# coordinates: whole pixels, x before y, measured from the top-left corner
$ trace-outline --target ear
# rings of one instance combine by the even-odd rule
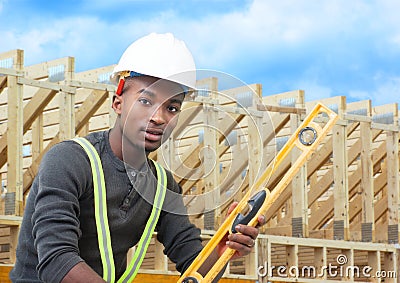
[[[120,113],[121,115],[122,109],[122,105],[123,99],[122,95],[114,95],[112,104],[112,108],[113,108],[115,113],[119,115]]]

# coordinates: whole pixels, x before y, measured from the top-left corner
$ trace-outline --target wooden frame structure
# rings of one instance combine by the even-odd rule
[[[349,260],[347,265],[369,265],[374,269],[398,272],[399,214],[399,192],[400,180],[399,157],[400,129],[397,103],[372,107],[370,100],[347,103],[345,96],[318,100],[339,114],[340,120],[312,158],[296,176],[267,213],[268,222],[261,234],[256,251],[244,260],[231,263],[225,278],[237,278],[241,280],[282,281],[320,282],[322,278],[279,278],[273,274],[259,278],[257,269],[266,261],[270,266],[280,264],[286,259],[286,265],[303,266],[312,262],[320,266],[331,263],[335,255],[342,252]],[[258,84],[248,85],[222,90],[218,89],[218,78],[212,77],[197,81],[198,90],[196,98],[186,102],[174,133],[152,157],[171,170],[182,187],[191,220],[200,227],[206,241],[220,223],[231,201],[239,200],[316,102],[305,102],[305,91],[295,91],[262,97],[262,86]],[[76,74],[74,67],[74,58],[67,57],[31,66],[24,66],[22,49],[0,54],[0,171],[2,178],[0,209],[0,261],[11,264],[15,258],[15,247],[25,199],[44,153],[57,142],[94,131],[106,129],[113,125],[115,117],[110,107],[115,88],[108,80],[113,65]],[[147,274],[169,274],[173,283],[174,269],[162,253],[162,248],[155,240],[150,253],[146,256],[141,276]],[[272,190],[295,158],[295,154],[286,160],[279,170],[268,182],[267,187]],[[395,282],[393,278],[380,279],[363,277],[364,282]],[[326,275],[323,280],[337,280]],[[353,276],[346,280],[361,281]]]

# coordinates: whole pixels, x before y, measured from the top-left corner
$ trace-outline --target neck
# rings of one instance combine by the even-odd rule
[[[115,127],[113,127],[110,132],[109,136],[109,140],[111,148],[114,154],[121,160],[128,164],[134,168],[139,170],[147,160],[148,153],[141,149],[133,145],[128,141],[124,140],[122,133]]]

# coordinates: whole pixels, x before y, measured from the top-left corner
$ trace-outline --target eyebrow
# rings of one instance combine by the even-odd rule
[[[145,89],[142,89],[137,92],[138,93],[148,95],[149,97],[153,98],[157,95],[155,93],[149,90]],[[180,93],[169,99],[170,104],[171,103],[179,103],[181,106],[183,102],[183,100],[176,98],[178,96],[182,94],[183,93]]]
[[[141,89],[136,93],[145,94],[153,98],[156,96],[155,93],[146,89]]]

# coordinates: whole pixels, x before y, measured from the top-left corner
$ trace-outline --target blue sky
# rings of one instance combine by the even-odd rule
[[[0,53],[19,48],[25,50],[25,64],[29,65],[67,56],[75,57],[76,71],[83,71],[116,63],[125,48],[137,38],[152,32],[172,32],[179,38],[184,40],[193,52],[198,68],[228,73],[248,84],[259,83],[263,84],[263,94],[268,95],[298,89],[305,90],[307,101],[338,95],[345,95],[348,101],[371,99],[374,106],[400,101],[400,16],[400,1],[396,0],[279,0],[241,0],[202,0],[173,1],[151,0],[121,0],[109,1],[103,0],[39,1],[17,0],[0,0]]]

